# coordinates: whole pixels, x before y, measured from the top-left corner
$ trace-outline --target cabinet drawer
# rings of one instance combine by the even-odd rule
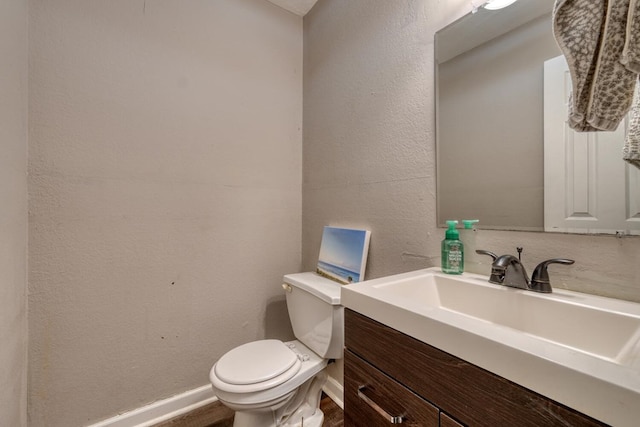
[[[344,355],[345,359],[344,378],[344,384],[345,426],[365,427],[385,427],[394,424],[390,419],[395,417],[394,421],[402,426],[421,427],[439,427],[439,413],[438,409],[346,349]]]
[[[605,425],[587,416],[485,370],[348,309],[345,309],[345,345],[352,352],[464,424],[472,426],[491,426],[504,425],[524,427],[555,426],[602,426]]]

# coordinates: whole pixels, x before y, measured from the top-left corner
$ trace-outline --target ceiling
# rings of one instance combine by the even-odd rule
[[[293,13],[300,16],[304,16],[315,4],[319,0],[267,0],[272,3]]]

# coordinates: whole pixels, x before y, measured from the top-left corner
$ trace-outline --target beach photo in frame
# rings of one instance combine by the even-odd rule
[[[370,231],[364,230],[332,227],[324,226],[317,269],[317,273],[321,275],[344,284],[360,282],[364,277],[370,238]]]

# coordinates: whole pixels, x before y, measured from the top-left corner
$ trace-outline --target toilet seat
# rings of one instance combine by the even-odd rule
[[[210,380],[216,396],[228,406],[235,410],[245,409],[254,405],[262,406],[284,399],[304,383],[312,378],[319,372],[326,367],[328,360],[317,355],[299,341],[295,340],[283,343],[278,341],[293,353],[301,364],[295,363],[291,368],[280,375],[264,382],[260,383],[244,385],[230,384],[221,380],[216,373],[217,363],[212,368],[210,372]]]
[[[261,340],[248,343],[235,348],[223,355],[218,362],[214,365],[212,379],[214,386],[222,390],[235,393],[251,393],[275,387],[287,381],[297,374],[302,364],[299,355],[283,342],[278,340]]]

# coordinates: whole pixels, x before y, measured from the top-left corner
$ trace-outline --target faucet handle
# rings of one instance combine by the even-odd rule
[[[483,250],[480,249],[476,250],[477,255],[478,254],[491,256],[494,262],[498,257],[496,254],[487,250]]]
[[[494,269],[492,264],[491,275],[489,279],[490,283],[498,284],[502,284],[505,275],[503,270],[498,270]],[[490,251],[478,249],[476,252],[477,254],[486,255],[490,256],[492,258],[492,262],[494,262],[499,258],[496,254]]]
[[[542,262],[536,266],[531,278],[531,282],[530,286],[532,290],[539,292],[547,293],[551,293],[552,289],[547,268],[549,264],[560,264],[569,265],[574,264],[575,260],[567,259],[555,258],[557,259],[550,259]]]

